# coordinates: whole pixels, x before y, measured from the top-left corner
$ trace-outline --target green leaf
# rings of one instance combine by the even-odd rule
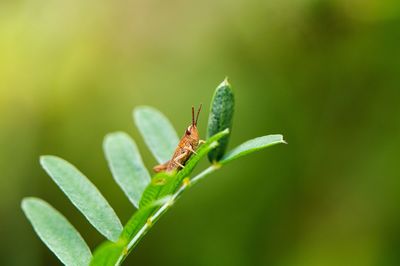
[[[121,234],[119,242],[126,244],[127,250],[131,250],[137,243],[141,239],[134,239],[138,237],[138,236],[142,237],[146,234],[138,234],[139,231],[143,230],[146,232],[153,224],[149,222],[149,218],[154,214],[156,210],[160,209],[159,207],[167,203],[171,200],[171,195],[166,196],[153,202],[144,207],[139,209],[130,219],[125,226]],[[147,224],[148,227],[145,231],[143,227]]]
[[[139,130],[147,145],[159,163],[164,163],[170,159],[174,151],[178,144],[179,140],[176,132],[173,127],[169,121],[161,112],[154,108],[147,106],[140,106],[134,109],[133,115],[135,123]]]
[[[60,260],[64,265],[75,265],[79,266],[84,265],[88,265],[92,256],[89,248],[79,233],[68,221],[65,217],[46,202],[38,198],[25,198],[22,202],[21,206],[25,214],[40,238],[46,245]]]
[[[146,223],[150,217],[158,207],[157,205],[152,204],[138,210],[130,219],[125,226],[123,231],[121,235],[121,240],[125,242],[125,243],[129,243],[132,239],[137,233]]]
[[[149,174],[143,163],[141,156],[135,143],[126,133],[120,132],[115,132],[107,135],[104,140],[103,147],[108,163],[114,178],[131,202],[138,208],[140,199],[144,190],[149,183],[151,179]]]
[[[226,78],[216,89],[213,96],[211,103],[207,131],[207,138],[208,138],[223,130],[227,128],[232,129],[232,125],[234,110],[234,95],[230,85]],[[219,144],[218,147],[211,151],[208,155],[209,161],[213,163],[213,162],[218,161],[223,157],[227,148],[229,140],[229,134],[223,138],[219,140]]]
[[[121,255],[124,251],[125,246],[120,243],[116,243],[108,241],[106,241],[96,248],[95,252],[94,252],[92,260],[90,262],[90,266],[112,266],[116,265],[116,263]]]
[[[144,207],[137,210],[127,223],[124,228],[119,239],[116,243],[112,243],[107,241],[97,248],[94,254],[90,265],[102,265],[100,266],[109,265],[119,265],[120,259],[124,259],[132,249],[146,233],[151,226],[151,223],[149,223],[149,219],[156,210],[161,206],[165,204],[171,200],[171,196],[169,195],[150,204]],[[140,230],[141,234],[138,234]]]
[[[140,208],[147,206],[155,201],[175,192],[179,188],[184,178],[188,177],[192,172],[200,160],[205,156],[213,149],[218,146],[218,141],[229,133],[229,128],[223,131],[216,134],[210,138],[203,144],[198,148],[196,152],[198,154],[193,154],[187,162],[186,161],[185,167],[177,172],[168,173],[164,172],[159,173],[155,175],[143,194],[142,198],[140,202]]]
[[[93,258],[90,264],[92,266],[96,265],[101,266],[112,266],[116,265],[122,255],[127,255],[128,251],[128,245],[129,243],[146,223],[149,218],[153,212],[157,209],[157,206],[147,206],[149,207],[138,209],[128,222],[124,228],[123,232],[118,242],[114,243],[110,242],[106,242],[97,248],[93,255]],[[145,236],[143,234],[141,237]],[[135,241],[135,246],[137,243]]]
[[[113,241],[117,240],[122,230],[122,226],[117,216],[112,208],[95,186],[77,169],[73,165],[58,157],[54,156],[41,156],[40,163],[45,170],[71,201],[82,213],[95,228],[108,239]]]
[[[229,152],[222,158],[220,162],[221,164],[225,164],[231,161],[246,155],[265,148],[274,145],[281,143],[287,143],[283,140],[283,136],[278,134],[279,135],[269,135],[256,138],[247,141],[238,146]]]
[[[229,129],[226,129],[220,132],[219,132],[210,138],[203,144],[197,149],[196,154],[191,157],[186,164],[184,168],[177,172],[176,177],[172,182],[168,183],[163,187],[159,197],[163,197],[169,194],[173,193],[178,189],[182,182],[184,178],[188,177],[192,172],[199,161],[211,151],[217,147],[218,147],[218,141],[229,134]]]
[[[185,166],[185,168],[177,172],[169,173],[162,172],[155,175],[143,194],[138,211],[134,214],[124,227],[119,240],[115,245],[107,244],[95,252],[91,265],[115,265],[125,258],[129,252],[133,249],[150,228],[171,205],[175,199],[172,195],[179,187],[182,183],[182,180],[190,175],[196,165],[207,153],[218,145],[218,140],[229,134],[229,128],[214,135],[198,148],[197,153],[189,159]],[[121,256],[117,256],[119,251]]]
[[[172,181],[175,177],[175,173],[159,172],[161,173],[157,173],[152,179],[151,182],[146,188],[143,194],[139,204],[140,208],[146,207],[147,206],[152,203],[159,198],[160,193],[163,187]]]

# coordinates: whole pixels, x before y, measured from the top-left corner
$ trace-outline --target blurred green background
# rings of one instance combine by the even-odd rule
[[[135,210],[114,182],[106,165],[101,146],[104,134],[118,130],[126,131],[134,137],[149,168],[156,163],[132,123],[131,112],[134,106],[145,104],[157,107],[169,117],[181,135],[190,121],[190,107],[203,102],[207,110],[214,88],[228,75],[236,93],[236,109],[231,147],[253,137],[273,133],[282,133],[290,144],[277,146],[235,162],[192,189],[152,230],[129,257],[125,265],[204,265],[339,266],[400,265],[400,9],[399,1],[345,0],[296,0],[138,1],[84,1],[2,0],[0,4],[0,185],[0,265],[59,265],[58,261],[37,237],[20,209],[21,197],[40,196],[66,215],[93,249],[103,239],[73,206],[39,166],[38,157],[42,154],[55,154],[72,162],[94,182],[110,202],[124,223]],[[204,137],[208,113],[201,113],[200,128]]]

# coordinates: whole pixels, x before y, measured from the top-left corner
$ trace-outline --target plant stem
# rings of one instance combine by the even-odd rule
[[[193,185],[200,181],[201,180],[206,176],[211,173],[217,170],[222,166],[216,163],[214,164],[213,164],[201,172],[196,176],[191,179],[191,184]]]
[[[159,208],[147,221],[143,226],[132,239],[128,244],[126,248],[127,252],[122,253],[119,258],[115,265],[117,266],[121,264],[131,250],[139,241],[149,230],[152,226],[168,209],[172,207],[178,198],[191,186],[195,184],[211,173],[219,169],[222,165],[213,164],[201,172],[196,176],[191,179],[185,178],[180,188],[172,195],[170,199]]]

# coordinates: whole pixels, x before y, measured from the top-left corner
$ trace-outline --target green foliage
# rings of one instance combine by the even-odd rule
[[[140,132],[146,144],[155,157],[159,163],[163,163],[169,160],[175,149],[179,141],[177,134],[175,130],[170,122],[161,112],[154,108],[147,106],[140,106],[136,107],[133,113],[134,121]]]
[[[254,152],[268,147],[274,145],[282,143],[286,143],[283,139],[282,135],[277,134],[275,135],[269,135],[256,138],[247,141],[238,146],[229,152],[222,158],[220,162],[221,164],[225,164],[231,161],[239,158],[246,155]]]
[[[152,179],[151,183],[147,186],[143,193],[142,197],[140,201],[140,208],[146,207],[147,206],[152,203],[156,200],[159,199],[161,191],[164,187],[170,184],[175,177],[176,173],[172,173],[160,172],[162,173],[157,173]]]
[[[95,251],[92,260],[90,261],[90,265],[115,265],[115,264],[118,260],[120,256],[124,251],[124,245],[120,243],[116,243],[109,241],[104,241]]]
[[[178,187],[185,177],[188,177],[192,172],[200,160],[202,158],[207,155],[207,154],[218,146],[218,141],[229,134],[229,129],[225,129],[225,130],[220,132],[216,134],[212,137],[207,140],[206,143],[199,147],[196,155],[191,157],[187,163],[185,164],[185,168],[178,172],[176,178],[173,182],[171,186],[172,187],[165,186],[165,192],[161,194],[164,196],[168,193],[170,193],[175,192]]]
[[[184,168],[176,172],[167,173],[163,172],[155,175],[151,178],[143,163],[135,143],[126,133],[118,132],[106,135],[103,145],[105,155],[114,178],[129,199],[138,209],[123,227],[111,206],[93,184],[78,170],[74,166],[62,159],[54,156],[42,156],[40,161],[45,170],[71,201],[82,213],[96,229],[108,239],[97,247],[92,257],[88,247],[80,235],[64,217],[46,203],[39,199],[28,198],[23,200],[22,207],[27,217],[42,240],[65,265],[115,265],[120,265],[126,257],[164,213],[170,209],[178,198],[192,185],[223,166],[229,162],[251,153],[279,143],[285,143],[281,135],[272,135],[260,137],[247,141],[225,154],[233,116],[234,100],[230,86],[226,80],[216,90],[211,105],[211,111],[208,128],[208,138],[196,151],[185,164]],[[148,106],[142,106],[135,109],[134,114],[134,120],[147,145],[159,163],[163,163],[169,160],[178,142],[177,134],[169,121],[160,111]],[[213,164],[196,176],[190,177],[194,169],[202,158],[208,155]]]
[[[62,159],[55,156],[41,156],[40,161],[41,165],[53,180],[61,189],[65,194],[95,228],[108,239],[114,241],[118,239],[118,237],[122,230],[122,226],[120,221],[112,208],[96,187],[77,169],[73,165]]]
[[[79,233],[68,221],[65,217],[46,202],[37,198],[25,198],[22,202],[22,208],[25,214],[32,224],[33,227],[40,238],[65,265],[86,265],[91,261],[92,256],[89,248]]]
[[[148,221],[151,215],[160,205],[161,204],[154,204],[157,202],[155,201],[154,200],[153,204],[149,204],[141,208],[136,212],[134,214],[129,220],[125,226],[123,231],[121,235],[121,239],[122,243],[128,244],[137,234],[140,230]]]
[[[228,129],[232,130],[232,126],[234,110],[234,95],[230,85],[226,78],[217,88],[214,93],[213,98],[211,104],[208,122],[207,133],[208,138],[223,130],[228,128]],[[227,149],[229,140],[229,136],[227,135],[219,141],[219,146],[213,150],[209,152],[208,157],[210,162],[219,161],[222,157]]]
[[[104,140],[103,147],[108,163],[114,178],[131,202],[138,208],[141,196],[144,190],[151,180],[150,175],[145,167],[135,142],[126,133],[120,132],[115,132],[117,133],[108,134]]]

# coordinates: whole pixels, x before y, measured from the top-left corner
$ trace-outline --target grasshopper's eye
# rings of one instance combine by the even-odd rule
[[[190,129],[191,131],[191,126],[189,126],[186,130],[186,135],[191,135]]]

